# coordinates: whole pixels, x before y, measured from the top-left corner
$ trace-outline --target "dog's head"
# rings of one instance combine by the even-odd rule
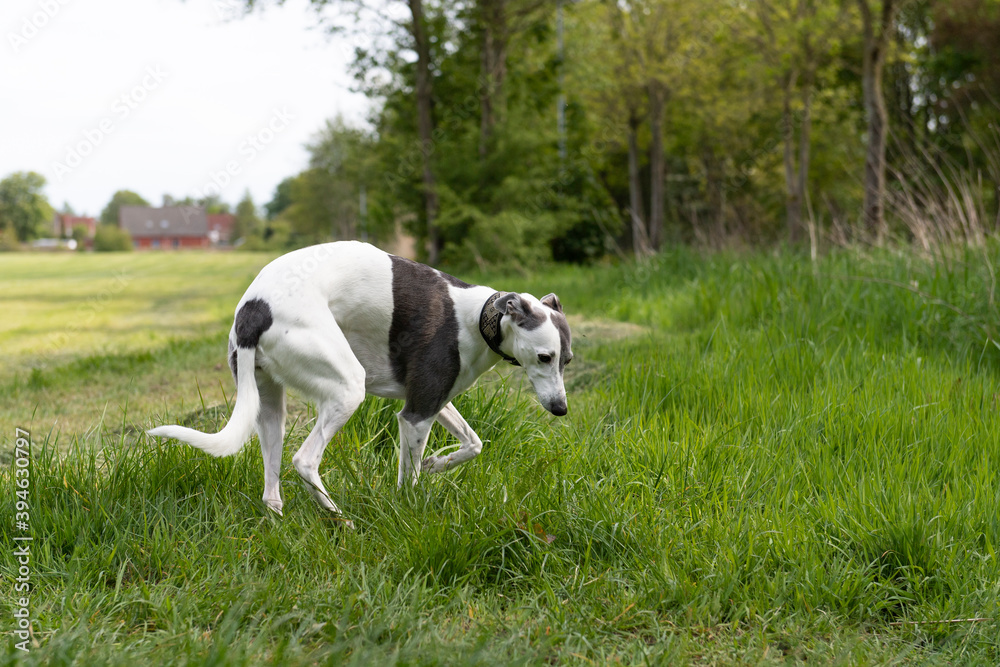
[[[563,376],[566,364],[573,359],[570,330],[558,298],[555,294],[549,294],[540,300],[528,294],[509,293],[498,299],[495,305],[498,310],[505,315],[501,323],[505,347],[509,347],[511,354],[525,370],[542,406],[555,415],[562,416],[568,412]]]

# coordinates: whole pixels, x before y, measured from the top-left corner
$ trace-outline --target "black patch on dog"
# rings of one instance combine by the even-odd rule
[[[449,280],[432,268],[397,256],[390,256],[392,264],[393,315],[389,332],[389,358],[394,377],[405,387],[406,402],[403,409],[403,416],[413,424],[436,415],[444,405],[460,371],[461,364],[458,340],[458,323],[453,302],[448,291]]]
[[[571,335],[567,320],[561,312],[555,312],[550,313],[550,318],[558,330],[560,338],[560,371],[564,368],[571,355]]]
[[[446,273],[438,271],[438,275],[451,285],[457,288],[468,289],[474,286]]]
[[[515,321],[521,328],[530,331],[536,329],[543,323],[545,314],[544,312],[540,313],[536,312],[528,301],[522,299],[523,309],[523,315]]]
[[[237,352],[232,340],[229,340],[228,347],[229,355],[228,353],[229,364],[234,380],[238,381],[237,374],[238,367],[237,366]]]
[[[509,292],[498,298],[495,303],[495,307],[512,321],[516,325],[526,330],[534,330],[543,323],[544,313],[536,313],[529,302],[525,300],[517,293]]]
[[[270,308],[266,302],[257,298],[246,301],[240,308],[235,319],[235,330],[238,347],[246,349],[255,348],[259,342],[261,335],[273,324],[273,320]]]

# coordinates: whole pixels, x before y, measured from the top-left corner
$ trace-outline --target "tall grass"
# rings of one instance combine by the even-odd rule
[[[617,339],[578,336],[569,375],[570,415],[562,420],[543,414],[518,376],[491,377],[456,403],[486,444],[482,456],[451,473],[423,478],[414,489],[395,491],[395,404],[370,398],[328,448],[323,473],[328,490],[359,529],[347,532],[315,506],[286,459],[282,474],[285,515],[276,520],[262,507],[262,464],[255,440],[238,456],[216,461],[188,448],[149,441],[140,428],[177,416],[208,430],[222,426],[228,410],[210,405],[189,414],[129,414],[87,436],[37,442],[33,471],[34,609],[39,647],[23,658],[24,664],[442,664],[827,662],[870,663],[913,661],[994,664],[999,660],[1000,459],[1000,353],[988,338],[993,316],[986,295],[992,276],[971,254],[944,265],[897,251],[837,252],[817,264],[791,253],[701,255],[677,249],[645,264],[565,269],[526,279],[478,276],[500,288],[558,292],[568,312],[641,324],[641,332]],[[3,539],[11,545],[13,484],[5,469]],[[311,425],[309,415],[289,425],[288,448],[297,448]],[[10,596],[0,601],[0,614],[10,619]],[[436,429],[432,448],[446,441]],[[10,644],[3,661],[18,657]]]

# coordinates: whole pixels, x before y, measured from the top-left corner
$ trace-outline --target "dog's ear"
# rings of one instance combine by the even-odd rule
[[[560,301],[555,293],[551,293],[541,298],[540,300],[542,304],[549,307],[558,312],[562,313],[563,311]]]
[[[494,304],[498,311],[503,313],[516,323],[522,322],[525,318],[525,303],[519,294],[515,292],[511,292],[498,298]]]

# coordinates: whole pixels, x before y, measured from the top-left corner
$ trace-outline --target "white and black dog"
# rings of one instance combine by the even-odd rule
[[[406,401],[397,416],[400,435],[397,485],[416,481],[420,472],[444,472],[480,454],[482,441],[450,402],[502,359],[524,368],[543,407],[558,416],[568,413],[562,371],[572,358],[570,330],[555,293],[539,299],[527,294],[498,292],[488,287],[470,285],[430,267],[386,253],[373,246],[356,242],[337,242],[301,249],[279,257],[261,270],[238,304],[229,338],[229,361],[238,389],[232,416],[221,432],[212,435],[175,425],[150,429],[149,435],[179,439],[216,457],[236,454],[257,429],[264,463],[264,503],[280,514],[283,504],[278,483],[285,427],[285,386],[292,387],[317,404],[317,422],[293,458],[294,467],[323,507],[339,515],[319,476],[319,465],[327,444],[360,405],[366,393]],[[422,457],[435,419],[460,441],[426,458]]]

